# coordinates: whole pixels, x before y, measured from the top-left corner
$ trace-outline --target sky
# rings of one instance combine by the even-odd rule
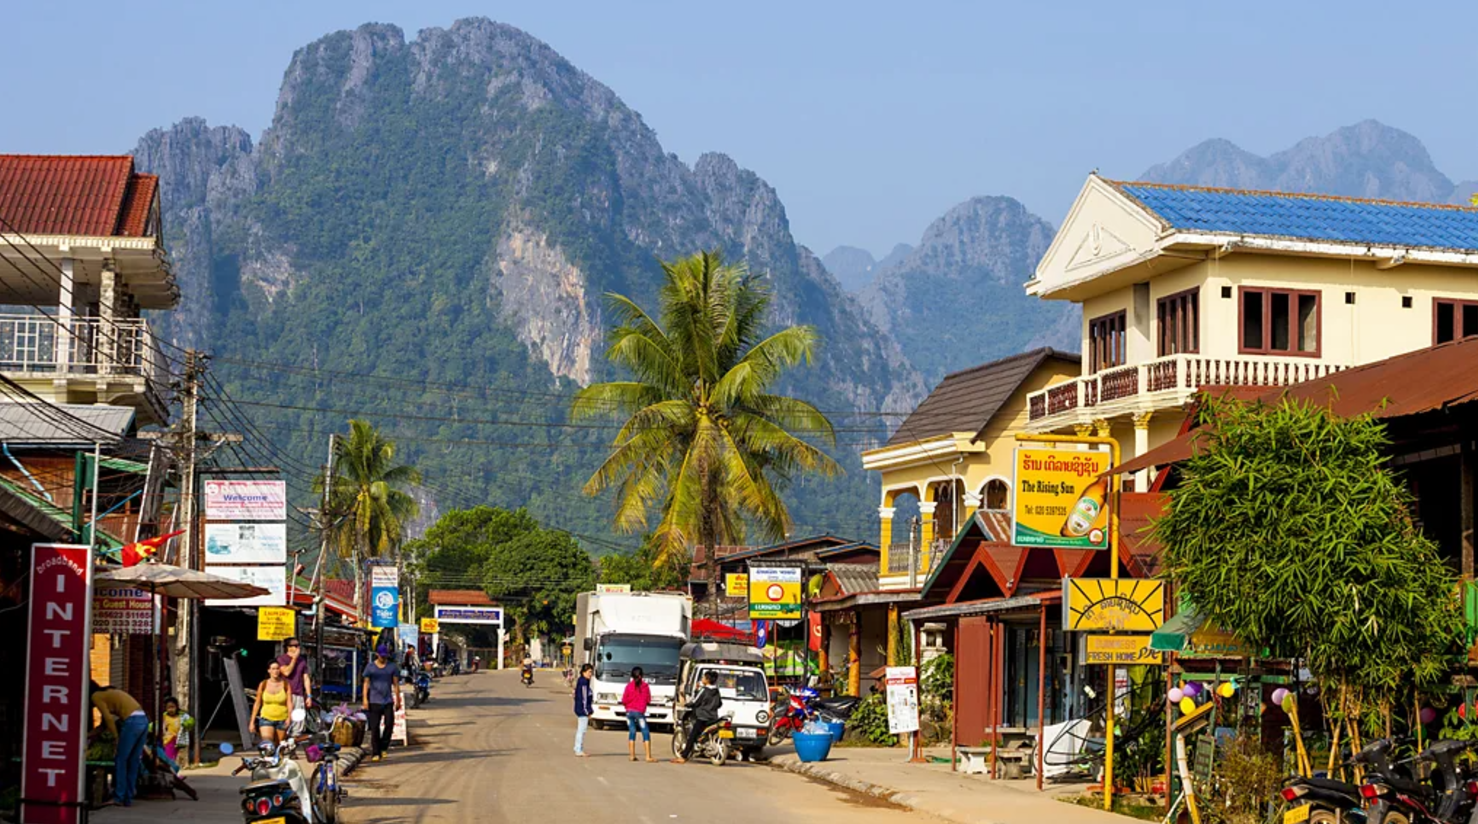
[[[1010,195],[1058,225],[1089,171],[1130,178],[1203,140],[1220,136],[1261,155],[1372,117],[1422,139],[1440,169],[1455,180],[1476,178],[1478,3],[1298,2],[1215,4],[1162,3],[826,2],[665,3],[568,0],[561,2],[322,0],[187,3],[74,0],[63,3],[17,3],[8,9],[0,76],[8,78],[6,114],[0,118],[0,152],[114,153],[130,151],[143,133],[190,116],[243,127],[255,137],[270,123],[282,75],[294,50],[325,34],[369,22],[395,23],[408,34],[478,15],[521,27],[612,88],[654,128],[666,149],[690,163],[705,151],[722,151],[776,186],[798,241],[823,254],[838,244],[858,245],[881,257],[897,242],[916,242],[930,221],[972,195]]]

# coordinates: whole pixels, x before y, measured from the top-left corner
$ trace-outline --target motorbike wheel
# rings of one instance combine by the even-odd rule
[[[1325,809],[1318,809],[1311,812],[1309,820],[1310,824],[1341,824],[1340,816],[1333,811]]]
[[[716,739],[710,744],[709,753],[709,759],[711,764],[716,767],[723,766],[727,758],[727,747],[722,740]]]
[[[776,747],[783,743],[790,735],[791,729],[787,726],[783,726],[779,724],[775,724],[771,728],[767,736],[766,742],[768,746]]]
[[[674,758],[680,758],[682,754],[685,743],[685,732],[682,725],[675,725],[673,734],[671,738],[671,745]]]
[[[1388,810],[1379,820],[1378,824],[1412,824],[1412,819],[1405,811],[1399,810]],[[1368,822],[1374,822],[1374,819],[1368,819]]]

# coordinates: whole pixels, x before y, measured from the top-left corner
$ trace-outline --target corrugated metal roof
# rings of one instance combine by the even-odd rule
[[[905,445],[956,432],[980,432],[1011,396],[1041,363],[1050,358],[1076,363],[1081,363],[1080,355],[1044,347],[946,375],[930,394],[904,421],[886,443],[887,447]]]
[[[150,208],[157,196],[157,175],[134,174],[134,159],[130,156],[78,156],[0,155],[0,215],[20,233],[107,236],[142,236]]]
[[[1386,201],[1313,194],[1229,189],[1108,180],[1109,184],[1140,203],[1172,229],[1406,247],[1478,251],[1478,208],[1439,204]]]
[[[1266,404],[1275,404],[1286,398],[1318,404],[1343,418],[1368,413],[1383,420],[1441,410],[1478,400],[1478,338],[1471,338],[1407,353],[1288,387],[1272,389],[1259,395],[1256,400]],[[1193,455],[1197,438],[1206,438],[1204,430],[1192,430],[1113,469],[1114,473],[1127,473],[1154,466],[1162,466],[1188,459]]]
[[[880,589],[878,567],[866,564],[834,564],[827,567],[828,574],[836,581],[842,595],[854,595],[867,592],[874,592]]]
[[[13,445],[43,445],[88,443],[107,437],[121,438],[129,432],[137,413],[130,407],[102,405],[31,403],[0,403],[0,441]]]

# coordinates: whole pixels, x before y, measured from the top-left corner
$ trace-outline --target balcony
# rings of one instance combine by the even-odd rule
[[[110,403],[139,406],[146,416],[162,420],[166,409],[161,393],[165,361],[147,321],[136,318],[119,318],[107,324],[98,317],[81,317],[63,320],[36,314],[0,314],[0,372],[46,399],[57,402]]]
[[[924,564],[925,559],[917,557],[918,548],[908,542],[892,543],[883,557],[882,579],[906,577],[913,571],[917,585],[922,584],[937,565],[949,548],[949,541],[942,539],[936,539],[930,544],[927,561],[927,568]],[[897,585],[884,588],[897,588]]]
[[[1180,406],[1191,400],[1198,389],[1205,386],[1246,386],[1273,387],[1289,385],[1323,377],[1349,367],[1308,358],[1251,356],[1217,357],[1190,354],[1164,357],[1138,364],[1105,369],[1096,374],[1061,383],[1028,395],[1028,430],[1040,432],[1090,423],[1095,420]]]

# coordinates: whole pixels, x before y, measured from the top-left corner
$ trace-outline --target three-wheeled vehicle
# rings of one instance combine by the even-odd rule
[[[691,642],[681,647],[679,676],[675,701],[675,720],[673,743],[674,755],[680,754],[682,748],[688,700],[698,692],[703,674],[710,671],[714,672],[718,689],[723,701],[719,715],[732,719],[732,749],[743,753],[746,760],[753,760],[760,755],[766,740],[771,719],[768,682],[762,666],[764,658],[752,648],[741,644],[710,642]]]

